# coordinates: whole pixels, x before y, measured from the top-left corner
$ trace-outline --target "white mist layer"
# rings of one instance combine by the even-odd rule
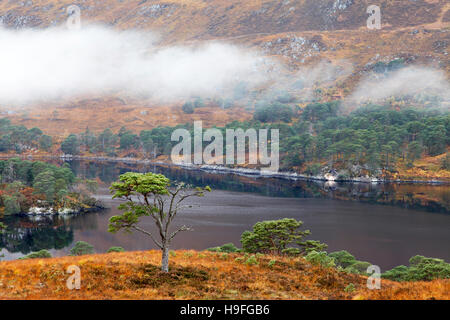
[[[367,101],[375,102],[384,100],[391,97],[430,95],[435,96],[444,101],[450,101],[450,85],[443,71],[434,69],[415,66],[410,66],[391,73],[386,76],[374,74],[360,82],[356,89],[347,100],[347,103],[356,104]]]
[[[196,47],[167,47],[158,49],[153,45],[156,38],[153,34],[135,31],[118,31],[99,26],[84,28],[80,30],[68,30],[64,28],[53,28],[42,30],[8,30],[0,28],[0,72],[0,104],[10,106],[57,99],[64,99],[88,95],[105,95],[118,92],[138,98],[148,98],[162,102],[171,102],[196,96],[205,96],[226,95],[241,81],[249,82],[250,87],[258,85],[268,77],[264,61],[258,54],[229,44],[211,43]]]
[[[266,88],[258,97],[254,96],[248,98],[269,100],[281,91],[287,90],[302,101],[308,101],[314,99],[314,88],[318,85],[332,86],[338,79],[343,79],[352,73],[352,64],[341,60],[337,65],[323,61],[313,66],[307,66],[292,74],[275,61],[265,57],[254,51],[247,50],[234,45],[215,42],[207,43],[196,47],[182,46],[157,47],[154,33],[138,31],[120,31],[100,26],[89,26],[76,31],[63,28],[12,30],[0,28],[0,106],[5,107],[23,106],[29,103],[57,101],[80,97],[95,97],[119,94],[139,99],[150,99],[156,102],[171,103],[197,96],[206,98],[221,97],[232,97],[234,88],[243,81],[248,91]],[[450,85],[443,71],[427,68],[410,66],[385,75],[373,74],[362,80],[351,95],[344,100],[345,105],[354,107],[365,101],[382,101],[393,96],[416,95],[434,95],[445,101],[450,101]]]

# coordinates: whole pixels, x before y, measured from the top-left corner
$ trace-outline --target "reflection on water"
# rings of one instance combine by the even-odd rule
[[[0,235],[0,248],[5,248],[8,252],[13,253],[19,252],[25,254],[43,249],[51,250],[64,248],[73,242],[73,228],[70,223],[59,217],[7,217],[4,222],[8,227],[6,231]]]
[[[72,168],[77,174],[87,178],[98,178],[107,185],[116,180],[119,175],[128,171],[146,172],[150,171],[164,174],[172,180],[183,181],[198,186],[210,186],[215,190],[225,190],[239,192],[254,193],[266,196],[275,197],[320,198],[343,200],[349,200],[398,206],[403,208],[424,210],[433,212],[450,213],[450,185],[410,184],[344,183],[296,180],[296,181],[272,178],[262,178],[243,176],[232,174],[210,173],[197,170],[188,170],[175,167],[109,163],[102,163],[74,161],[70,163]]]
[[[122,173],[129,171],[151,171],[164,174],[173,180],[183,181],[198,186],[210,185],[215,190],[204,198],[194,200],[201,206],[181,212],[176,222],[193,226],[195,232],[183,233],[175,239],[174,248],[203,249],[229,242],[239,245],[240,234],[258,221],[288,217],[302,220],[313,233],[312,239],[320,240],[329,244],[329,250],[347,249],[360,259],[373,262],[385,268],[407,263],[409,257],[416,254],[438,257],[450,260],[449,245],[450,201],[449,186],[416,185],[410,184],[357,184],[297,181],[290,181],[278,179],[265,179],[226,174],[217,174],[160,166],[142,166],[111,163],[100,163],[75,161],[69,163],[78,176],[97,179],[103,184],[98,196],[110,208],[101,212],[74,216],[69,218],[47,217],[38,220],[32,217],[8,217],[5,222],[9,229],[0,238],[0,244],[6,259],[13,259],[33,251],[47,249],[57,256],[67,254],[75,241],[83,240],[93,244],[98,252],[105,252],[109,247],[117,245],[129,250],[144,250],[154,247],[145,236],[137,234],[111,234],[107,232],[108,219],[113,215],[119,214],[117,200],[111,200],[106,187]],[[152,221],[143,221],[143,227],[153,230]]]

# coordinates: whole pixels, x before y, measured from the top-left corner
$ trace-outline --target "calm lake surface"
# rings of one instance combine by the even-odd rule
[[[107,188],[111,182],[116,180],[119,174],[129,171],[150,171],[162,173],[174,180],[182,181],[199,186],[210,186],[214,189],[203,198],[191,199],[195,207],[182,211],[175,221],[174,227],[183,224],[192,226],[195,231],[180,233],[173,242],[173,249],[193,249],[200,250],[230,242],[240,247],[239,239],[243,231],[248,230],[258,221],[288,217],[302,220],[306,229],[311,230],[312,234],[308,239],[319,240],[329,245],[328,251],[347,250],[361,260],[368,261],[381,267],[382,271],[401,264],[407,264],[410,257],[417,254],[450,260],[450,185],[374,184],[328,183],[259,178],[227,174],[216,174],[170,167],[72,161],[68,162],[79,177],[98,178],[101,183],[97,196],[109,208],[100,212],[70,217],[7,217],[8,231],[0,237],[0,248],[6,260],[16,259],[28,253],[46,248],[55,256],[67,255],[74,242],[82,240],[91,243],[100,254],[112,246],[120,246],[128,250],[143,250],[156,248],[145,235],[120,233],[112,234],[107,232],[108,218],[121,213],[116,208],[120,201],[111,199]],[[141,223],[142,227],[153,230],[152,219],[148,218]]]

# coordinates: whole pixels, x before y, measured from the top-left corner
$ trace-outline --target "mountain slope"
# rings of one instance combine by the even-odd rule
[[[88,0],[79,2],[42,0],[4,1],[0,6],[1,13],[0,18],[7,27],[19,28],[24,27],[46,27],[63,23],[66,19],[65,9],[72,4],[78,5],[81,9],[83,20],[109,24],[121,28],[133,28],[158,29],[175,40],[185,40],[240,36],[250,34],[315,31],[357,30],[365,27],[367,18],[366,8],[374,3],[368,0],[359,1],[349,0],[251,0],[247,1],[227,0],[167,0],[163,1],[153,0],[137,0],[123,1],[112,0],[100,1]],[[384,0],[376,3],[381,8],[383,28],[388,30],[432,24],[441,21],[443,16],[447,17],[449,8],[447,0],[390,1]]]
[[[86,0],[75,3],[81,8],[82,25],[94,23],[105,24],[117,29],[136,29],[156,32],[161,35],[159,44],[163,46],[176,44],[191,45],[208,40],[219,40],[257,49],[266,55],[284,62],[288,72],[296,72],[325,61],[347,75],[323,87],[323,100],[335,100],[348,96],[361,80],[379,63],[388,63],[400,58],[407,65],[424,65],[442,70],[450,77],[450,62],[448,48],[450,41],[450,4],[444,0],[418,0],[380,1],[382,24],[382,30],[368,30],[366,26],[367,17],[366,8],[371,5],[371,1],[337,0],[252,0],[246,1],[226,0],[163,0],[110,0],[102,1]],[[50,103],[26,106],[26,111],[7,115],[8,105],[1,105],[0,109],[15,123],[21,123],[30,127],[37,126],[53,134],[59,127],[46,123],[56,109],[59,113],[58,119],[65,121],[64,128],[71,132],[79,132],[87,126],[91,128],[104,128],[104,120],[113,128],[119,128],[127,123],[123,117],[108,117],[103,108],[112,107],[142,111],[151,107],[148,118],[142,121],[126,117],[129,128],[137,131],[143,127],[149,128],[160,124],[173,124],[191,121],[192,117],[181,112],[181,102],[174,104],[161,106],[142,101],[119,101],[114,98],[85,97],[76,101],[54,104]],[[64,25],[67,18],[66,8],[74,2],[67,0],[62,1],[44,0],[25,0],[21,1],[4,1],[0,3],[0,20],[6,28],[14,29],[31,28],[41,28]],[[224,112],[214,108],[204,114],[196,115],[197,119],[209,120],[208,125],[221,124],[226,120],[246,120],[249,113],[237,111],[224,118]],[[175,118],[168,120],[157,114],[166,114],[168,106],[177,108]],[[84,113],[87,108],[91,108],[88,119],[78,123],[74,115]],[[60,106],[70,109],[74,112],[65,112]],[[211,112],[219,116],[211,118]]]

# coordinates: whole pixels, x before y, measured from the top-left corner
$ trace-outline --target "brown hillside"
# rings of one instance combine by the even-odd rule
[[[267,33],[271,34],[287,32],[315,31],[356,30],[364,27],[367,17],[366,8],[374,3],[368,0],[359,1],[351,0],[244,0],[167,0],[163,1],[153,0],[135,0],[123,1],[109,0],[101,1],[87,0],[79,4],[84,21],[104,23],[121,28],[140,28],[158,30],[173,40],[185,40],[240,36],[257,33]],[[18,28],[25,27],[45,27],[65,23],[65,10],[69,5],[78,3],[68,0],[57,1],[45,0],[33,0],[35,1],[3,2],[0,6],[2,21],[8,27]],[[382,10],[383,23],[387,29],[394,29],[431,24],[438,21],[448,9],[448,0],[419,0],[415,1],[401,0],[393,1],[383,0],[376,3]]]
[[[254,48],[285,63],[291,73],[324,60],[344,69],[351,66],[352,72],[350,76],[325,86],[323,100],[339,99],[348,95],[362,77],[378,62],[388,62],[401,57],[406,63],[432,66],[443,70],[450,76],[449,44],[450,40],[450,4],[445,0],[416,0],[380,1],[382,20],[382,30],[370,30],[366,28],[367,8],[371,1],[339,0],[252,0],[246,1],[226,0],[206,0],[202,1],[186,0],[133,0],[127,1],[107,0],[103,1],[85,0],[80,5],[83,24],[99,23],[122,29],[134,28],[154,31],[161,34],[161,45],[180,44],[190,45],[207,40],[218,39]],[[61,128],[68,132],[79,132],[87,126],[96,131],[106,127],[119,128],[123,125],[136,131],[160,125],[184,123],[198,118],[219,125],[231,120],[244,120],[251,116],[242,110],[224,111],[214,107],[196,110],[193,116],[181,112],[181,102],[171,109],[166,106],[153,105],[146,101],[133,101],[111,98],[87,97],[79,100],[30,107],[14,114],[7,114],[8,106],[0,106],[0,110],[15,123],[23,124],[30,127],[37,126],[51,134],[62,133]],[[64,24],[67,18],[66,9],[73,1],[34,0],[16,2],[6,1],[0,2],[0,21],[8,28],[18,29],[31,27],[40,28]],[[57,108],[59,115],[52,118],[52,114]],[[147,116],[140,114],[146,110]]]
[[[131,252],[20,261],[0,262],[0,299],[449,299],[450,280],[438,280],[430,282],[400,283],[382,280],[381,290],[368,290],[366,286],[367,278],[311,265],[301,258],[272,257],[268,256],[258,257],[258,265],[250,265],[234,260],[242,254],[218,254],[209,252],[177,251],[171,256],[171,269],[169,274],[162,274],[159,270],[160,252],[155,251],[147,252]],[[66,281],[69,276],[65,271],[69,265],[78,265],[81,270],[81,290],[67,290]],[[355,291],[344,289],[351,283],[355,286]],[[268,265],[271,260],[277,260],[272,266]]]
[[[205,127],[216,125],[222,126],[235,120],[247,120],[251,118],[251,114],[242,108],[222,109],[218,107],[208,106],[196,109],[194,114],[186,114],[181,110],[182,101],[178,105],[166,106],[154,106],[146,102],[126,102],[122,99],[110,98],[98,98],[94,99],[84,99],[68,102],[63,105],[49,104],[44,107],[32,107],[21,110],[8,116],[14,124],[20,124],[29,128],[39,127],[48,135],[65,137],[71,133],[83,133],[88,127],[90,131],[98,133],[109,127],[116,133],[123,126],[133,131],[138,132],[160,126],[169,126],[202,120]]]

